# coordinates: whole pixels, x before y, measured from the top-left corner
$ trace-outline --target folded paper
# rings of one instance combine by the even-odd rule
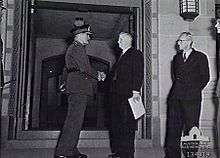
[[[128,101],[132,110],[135,120],[136,119],[140,118],[140,117],[146,113],[145,108],[143,104],[142,99],[141,98],[138,102],[133,100],[133,98],[129,98]]]

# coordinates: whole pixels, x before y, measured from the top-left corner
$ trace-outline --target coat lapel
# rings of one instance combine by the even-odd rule
[[[194,62],[194,58],[195,50],[193,49],[192,51],[185,62],[184,61],[185,64],[189,63]]]
[[[114,75],[114,79],[118,78],[117,77],[117,71],[120,66],[123,62],[123,61],[127,55],[132,49],[133,48],[129,48],[125,53],[121,55],[117,61],[116,65],[115,63]]]

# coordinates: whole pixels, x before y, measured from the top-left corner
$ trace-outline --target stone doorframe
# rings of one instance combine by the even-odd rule
[[[158,63],[158,10],[157,8],[158,0],[150,1],[152,0],[142,0],[141,3],[142,8],[140,8],[140,21],[142,21],[140,28],[142,28],[144,37],[140,45],[145,55],[145,72],[144,84],[143,91],[145,92],[144,99],[146,107],[146,115],[142,123],[144,128],[146,127],[142,134],[144,139],[150,140],[152,143],[152,145],[160,145],[160,130],[159,107],[159,86]],[[10,91],[3,94],[4,98],[4,105],[2,105],[8,109],[3,111],[3,116],[8,116],[5,120],[10,126],[5,128],[9,138],[13,139],[16,135],[15,128],[16,122],[15,118],[18,117],[18,123],[22,118],[22,113],[17,113],[16,106],[21,108],[18,110],[22,110],[22,103],[26,100],[20,100],[16,99],[25,95],[17,92],[19,92],[18,86],[23,82],[16,80],[22,75],[17,73],[20,68],[21,63],[23,63],[24,56],[19,53],[25,51],[25,39],[24,37],[27,30],[23,29],[26,28],[24,24],[26,19],[21,16],[27,14],[27,10],[23,9],[26,4],[24,0],[12,0],[8,5],[8,13],[5,18],[6,26],[4,31],[3,29],[3,39],[5,39],[5,49],[4,53],[5,69],[6,78],[17,81],[10,85]],[[34,0],[30,1],[30,5],[33,5]]]

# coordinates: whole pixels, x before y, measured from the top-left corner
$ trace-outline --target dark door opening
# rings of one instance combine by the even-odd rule
[[[65,115],[67,105],[66,102],[66,96],[59,92],[58,87],[62,73],[63,55],[68,45],[67,39],[71,36],[70,31],[71,30],[76,17],[82,17],[86,23],[90,24],[94,37],[87,48],[87,53],[89,56],[92,69],[105,71],[107,74],[117,57],[117,40],[119,32],[126,32],[135,33],[135,20],[134,11],[127,7],[120,7],[89,5],[76,5],[67,3],[45,2],[38,2],[32,17],[32,21],[30,29],[31,39],[33,45],[30,50],[35,56],[34,63],[32,86],[33,97],[30,103],[30,109],[26,109],[26,113],[29,113],[29,116],[25,123],[28,130],[57,130],[61,129]],[[107,92],[102,90],[104,86],[99,83],[93,87],[96,91],[95,95],[89,99],[85,115],[83,127],[84,130],[106,130],[108,117],[105,113],[107,106],[106,100]]]
[[[58,88],[61,72],[61,59],[67,47],[66,39],[70,34],[75,17],[82,17],[85,21],[91,25],[91,29],[95,36],[94,37],[87,48],[87,54],[89,55],[91,64],[94,69],[108,71],[112,67],[115,62],[117,57],[116,53],[118,34],[121,32],[130,32],[134,37],[134,46],[139,48],[141,47],[140,40],[143,38],[140,35],[142,28],[140,28],[140,8],[124,6],[108,6],[88,4],[63,3],[42,1],[38,1],[32,6],[29,1],[24,1],[24,7],[21,14],[23,19],[22,26],[26,32],[20,39],[24,39],[21,43],[23,47],[21,54],[24,60],[18,60],[21,61],[18,74],[16,74],[19,85],[15,85],[18,87],[18,103],[16,103],[16,109],[19,114],[19,118],[10,119],[10,123],[11,138],[28,139],[57,139],[65,116],[65,112],[67,104],[65,104],[65,96],[59,93]],[[84,121],[82,134],[81,138],[102,139],[108,139],[108,132],[106,128],[109,116],[104,112],[108,110],[105,101],[107,98],[102,84],[96,84],[97,94],[92,97],[88,103],[85,120]],[[140,124],[137,132],[140,135],[144,125],[144,121]],[[26,69],[20,69],[24,67]]]

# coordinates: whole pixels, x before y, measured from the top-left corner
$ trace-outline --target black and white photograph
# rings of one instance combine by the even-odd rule
[[[0,0],[0,142],[0,158],[6,158],[220,158],[220,0]]]

